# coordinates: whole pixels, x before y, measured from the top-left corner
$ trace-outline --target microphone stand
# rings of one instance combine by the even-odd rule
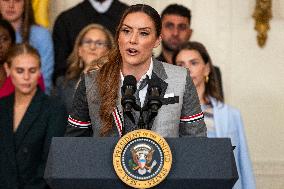
[[[144,106],[144,107],[141,108],[139,105],[135,104],[134,105],[133,109],[136,111],[139,111],[139,115],[138,124],[137,124],[139,129],[144,129],[151,130],[150,126],[150,122],[157,116],[159,108],[163,105],[162,104],[160,97],[155,97],[157,98],[151,98],[147,100],[151,100],[147,102]],[[146,119],[147,117],[145,124],[143,113],[146,112],[147,112]]]
[[[145,129],[146,127],[146,123],[145,125],[143,113],[145,111],[145,107],[141,108],[139,105],[135,104],[133,108],[135,111],[139,111],[139,117],[137,125],[139,129]]]
[[[140,109],[135,111],[139,111],[140,115],[139,113],[138,128],[140,129],[144,129],[151,130],[150,127],[149,123],[150,123],[152,119],[149,119],[150,115],[149,117],[149,112],[151,115],[151,111],[148,110],[150,110],[148,106],[146,104],[143,108],[139,107],[139,108]],[[147,112],[146,119],[147,117],[146,122],[145,124],[143,113],[146,112]]]
[[[138,123],[138,128],[141,129],[145,129],[146,123],[145,125],[143,113],[143,109],[141,107],[140,112]]]
[[[150,126],[150,122],[156,117],[159,109],[162,105],[162,103],[160,97],[156,97],[148,99],[149,101],[142,107],[139,105],[135,103],[134,99],[130,102],[133,102],[131,107],[126,107],[124,111],[132,121],[135,125],[135,121],[133,116],[131,112],[131,108],[132,108],[136,111],[139,111],[139,116],[137,125],[139,129],[144,129],[151,130]],[[147,113],[146,118],[147,116],[146,123],[145,123],[143,114],[146,110]],[[123,134],[125,133],[125,129],[123,126]]]

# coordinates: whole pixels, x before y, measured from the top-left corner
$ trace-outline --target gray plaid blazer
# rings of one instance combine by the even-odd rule
[[[163,98],[163,104],[154,120],[151,124],[151,130],[165,137],[194,136],[206,136],[206,128],[197,93],[194,85],[186,69],[153,59],[153,67],[152,78],[160,81],[162,90],[161,95]],[[96,137],[99,136],[99,132],[101,125],[101,120],[99,115],[100,99],[96,84],[94,81],[97,71],[90,72],[92,73],[87,74],[82,77],[75,94],[73,101],[73,107],[68,120],[68,124],[65,136],[92,136]],[[117,112],[124,112],[121,105],[121,94],[119,91],[119,96],[117,102]],[[113,131],[109,136],[119,136],[119,131],[114,123]],[[120,113],[120,118],[124,116]]]

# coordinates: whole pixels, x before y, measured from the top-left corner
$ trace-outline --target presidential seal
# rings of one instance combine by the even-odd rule
[[[168,174],[170,170],[172,162],[172,155],[169,146],[164,138],[152,131],[148,130],[140,129],[142,130],[136,130],[128,133],[119,140],[114,150],[113,157],[113,165],[116,172],[118,176],[123,182],[132,187],[137,188],[150,188],[155,186],[164,180]]]

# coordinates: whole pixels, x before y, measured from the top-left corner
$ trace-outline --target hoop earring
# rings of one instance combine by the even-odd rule
[[[208,74],[206,77],[205,75],[205,83],[208,83],[209,79],[209,78]]]

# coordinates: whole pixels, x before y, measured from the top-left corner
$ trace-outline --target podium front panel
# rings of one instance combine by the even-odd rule
[[[104,137],[100,138],[84,137],[54,137],[51,145],[45,173],[45,178],[48,184],[54,189],[85,189],[130,188],[120,181],[114,170],[112,160],[113,150],[119,138]],[[171,170],[167,178],[155,188],[186,188],[223,189],[232,188],[238,177],[230,139],[224,138],[191,138],[186,137],[182,138],[167,138],[166,140],[170,146],[173,157],[173,161]]]

